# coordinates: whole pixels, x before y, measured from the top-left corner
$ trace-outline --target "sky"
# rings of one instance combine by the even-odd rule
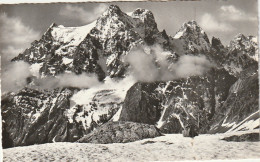
[[[61,3],[39,4],[26,4],[4,5],[0,5],[0,49],[1,55],[6,54],[9,59],[17,55],[25,49],[29,47],[31,42],[40,38],[41,36],[54,21],[57,25],[72,26],[79,26],[88,24],[99,17],[106,9],[111,4],[115,4],[119,6],[123,12],[130,12],[138,8],[144,8],[152,11],[160,31],[164,29],[166,30],[167,34],[174,36],[185,21],[196,20],[209,37],[210,41],[213,36],[220,38],[223,44],[226,45],[239,33],[243,33],[247,36],[252,35],[256,36],[258,30],[257,13],[257,0],[202,0],[200,1],[182,1],[160,2],[121,2],[99,3]]]

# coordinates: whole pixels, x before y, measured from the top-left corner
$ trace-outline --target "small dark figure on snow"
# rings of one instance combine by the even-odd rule
[[[189,122],[187,126],[184,128],[183,132],[182,132],[184,137],[192,137],[192,138],[199,135],[197,134],[199,133],[197,133],[195,125],[191,122]]]

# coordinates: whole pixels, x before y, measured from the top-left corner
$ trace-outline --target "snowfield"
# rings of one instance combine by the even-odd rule
[[[207,134],[198,136],[194,138],[184,137],[180,134],[167,134],[163,136],[151,139],[147,139],[139,141],[128,143],[104,144],[76,143],[52,143],[37,145],[4,149],[3,151],[4,161],[24,161],[28,162],[29,161],[151,161],[182,160],[197,160],[230,159],[256,159],[260,158],[260,142],[228,142],[220,139],[227,136],[238,134],[233,132],[234,133],[219,134],[211,135]],[[244,132],[240,132],[241,135]]]

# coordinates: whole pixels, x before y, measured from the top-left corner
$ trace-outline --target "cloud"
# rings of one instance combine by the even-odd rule
[[[137,81],[149,82],[158,81],[166,81],[189,77],[190,76],[202,75],[212,67],[215,66],[207,60],[205,56],[201,55],[197,56],[189,55],[184,55],[179,58],[177,62],[170,62],[168,58],[173,55],[169,52],[164,52],[160,46],[154,46],[150,48],[145,46],[133,50],[126,56],[125,61],[130,64],[131,74],[135,77]]]
[[[158,73],[159,73],[157,68],[153,62],[154,60],[154,56],[151,55],[144,52],[142,48],[138,48],[133,50],[126,56],[125,61],[131,65],[132,71],[135,78],[142,81],[151,81],[156,80]]]
[[[107,9],[107,5],[102,3],[103,4],[98,4],[98,6],[93,9],[94,10],[89,11],[85,9],[82,7],[71,5],[66,5],[63,9],[62,7],[59,13],[60,15],[70,19],[76,19],[83,23],[89,23],[96,19],[97,18]]]
[[[202,75],[215,65],[211,64],[204,55],[195,56],[191,55],[184,55],[180,57],[179,61],[175,64],[173,64],[170,68],[174,70],[175,71],[175,75],[179,78],[185,78],[191,76],[195,76]]]
[[[203,29],[213,32],[229,32],[234,30],[237,29],[230,24],[224,21],[219,21],[212,15],[208,13],[205,13],[200,19],[200,23],[203,28]]]
[[[256,15],[252,15],[247,13],[242,10],[239,9],[232,5],[227,5],[229,6],[224,5],[226,6],[221,6],[220,9],[220,14],[221,18],[232,21],[257,21],[257,17]]]
[[[79,75],[77,75],[73,73],[64,73],[66,74],[61,74],[54,77],[48,76],[50,77],[39,78],[35,78],[33,82],[35,83],[31,86],[31,88],[40,89],[53,89],[61,87],[69,87],[86,88],[90,88],[90,87],[99,85],[100,83],[96,75],[95,74],[91,74],[83,73]]]
[[[21,61],[19,62],[10,62],[10,60],[16,56],[30,45],[31,42],[40,37],[40,33],[25,25],[19,18],[13,17],[9,17],[5,14],[1,14],[0,17],[0,25],[1,23],[0,32],[1,37],[0,42],[1,65],[2,92],[13,91],[18,90],[26,85],[27,82],[26,79],[30,75],[29,68],[29,64]]]
[[[220,8],[223,12],[227,12],[228,13],[242,15],[242,12],[232,5],[228,5],[230,6],[221,6],[221,8]]]
[[[9,17],[5,14],[1,14],[0,16],[1,28],[0,33],[1,31],[1,38],[0,43],[3,44],[14,44],[22,48],[25,45],[27,45],[31,43],[31,41],[36,39],[39,38],[40,34],[40,33],[35,31],[31,28],[25,25],[19,18],[13,17]]]
[[[5,14],[1,14],[0,17],[0,25],[1,23],[0,32],[1,37],[0,42],[0,50],[2,62],[4,64],[8,64],[10,60],[16,56],[28,47],[29,47],[30,43],[40,37],[40,32],[38,32],[27,26],[18,18],[14,17],[9,17]]]
[[[33,77],[33,76],[30,72],[30,66],[29,64],[22,61],[17,61],[19,62],[14,62],[8,65],[5,71],[3,71],[2,76],[2,94],[4,94],[8,92],[16,92],[20,90],[25,87],[28,87],[34,89],[42,89],[40,90],[47,89],[52,90],[56,88],[65,87],[66,87],[89,88],[95,86],[97,86],[101,84],[101,82],[99,82],[98,78],[95,74],[91,74],[83,73],[79,75],[77,75],[73,73],[66,73],[55,76],[46,76],[42,78]],[[29,77],[33,79],[30,81]]]
[[[14,62],[10,64],[6,65],[8,66],[2,71],[1,79],[2,78],[1,84],[2,89],[2,93],[9,92],[14,92],[21,89],[25,86],[27,85],[27,83],[26,78],[30,76],[29,69],[29,64],[26,63],[22,61],[18,61],[20,62]]]
[[[13,92],[18,91],[28,85],[27,78],[33,76],[30,70],[30,65],[27,63],[22,61],[14,62],[9,61],[28,47],[29,47],[31,42],[40,38],[40,33],[25,25],[19,18],[13,17],[9,17],[5,14],[0,14],[0,20],[1,28],[0,33],[1,37],[0,42],[1,64],[2,94],[9,92]],[[100,84],[96,76],[91,74],[84,74],[79,75],[73,74],[62,74],[55,77],[35,78],[34,79],[36,86],[32,86],[32,88],[43,89],[51,89],[59,87],[64,87],[68,86],[82,88],[88,88],[94,85]]]

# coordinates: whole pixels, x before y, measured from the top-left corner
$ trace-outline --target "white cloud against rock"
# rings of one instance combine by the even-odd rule
[[[177,62],[173,63],[170,62],[166,59],[172,54],[169,52],[165,52],[160,45],[155,45],[150,47],[144,46],[138,47],[134,49],[125,57],[125,61],[130,64],[131,73],[134,78],[138,81],[145,82],[164,81],[168,81],[182,78],[186,78],[190,76],[197,76],[202,75],[209,70],[214,66],[205,56],[201,55],[196,56],[188,55],[181,56]]]
[[[1,37],[0,42],[1,65],[2,92],[13,91],[23,87],[26,83],[26,78],[30,75],[29,68],[29,64],[21,61],[19,62],[10,62],[10,60],[16,56],[25,49],[30,46],[30,43],[40,37],[40,33],[31,28],[23,23],[19,18],[15,17],[9,17],[5,14],[1,14],[0,17],[0,25],[1,23],[0,34]]]

